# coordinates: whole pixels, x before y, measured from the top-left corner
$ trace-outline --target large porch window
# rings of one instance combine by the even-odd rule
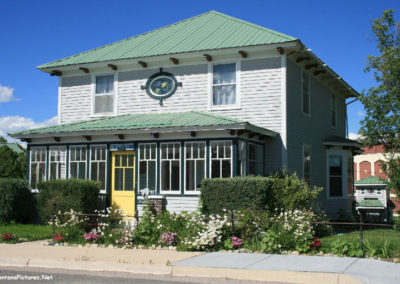
[[[104,145],[94,145],[90,147],[90,171],[89,175],[91,180],[98,181],[101,183],[101,189],[104,193],[105,190],[106,180],[106,167],[107,157],[106,155],[107,151],[107,147]]]
[[[50,180],[61,179],[65,179],[66,177],[66,147],[64,146],[51,146],[49,149],[50,163],[49,161],[50,174],[49,178]]]
[[[206,167],[206,161],[205,150],[206,146],[205,142],[186,142],[185,145],[185,191],[192,193],[198,193],[201,185],[201,181],[205,178]]]
[[[180,150],[180,143],[176,142],[177,143],[160,143],[161,149],[161,192],[179,193],[180,187],[180,157],[181,159]]]
[[[47,152],[45,147],[36,147],[30,149],[30,187],[36,189],[38,183],[45,180],[46,178],[46,170]]]
[[[210,141],[211,163],[211,178],[217,178],[232,177],[232,141]]]
[[[156,143],[150,143],[148,144],[140,144],[139,147],[139,191],[143,189],[148,188],[151,194],[156,194],[156,170],[157,156],[156,151],[157,153],[157,147]]]
[[[69,161],[69,177],[71,178],[82,179],[86,179],[86,163],[87,159],[86,154],[86,146],[70,146]]]

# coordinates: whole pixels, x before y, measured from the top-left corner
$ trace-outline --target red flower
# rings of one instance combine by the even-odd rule
[[[313,238],[313,243],[311,245],[312,248],[316,250],[320,248],[321,244],[320,240],[316,237]]]

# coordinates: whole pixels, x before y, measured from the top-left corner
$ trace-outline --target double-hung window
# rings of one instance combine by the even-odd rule
[[[237,87],[236,80],[237,82],[236,73],[236,63],[228,64],[213,65],[212,76],[212,106],[238,105]]]
[[[217,178],[232,177],[232,141],[210,141],[211,161],[211,178]]]
[[[156,169],[157,157],[156,153],[157,151],[157,147],[156,143],[149,143],[147,144],[140,144],[139,147],[139,190],[143,189],[148,188],[151,194],[156,194]]]
[[[337,100],[335,94],[331,94],[331,126],[332,128],[336,128],[337,122]]]
[[[309,81],[309,77],[307,73],[303,71],[302,74],[302,110],[304,114],[309,115],[310,115],[310,94]]]
[[[330,197],[342,197],[343,193],[342,174],[342,168],[343,166],[342,161],[342,157],[340,156],[329,156],[329,193]]]
[[[110,113],[114,112],[114,75],[103,75],[95,77],[95,82],[94,105],[94,109],[93,113],[96,114],[106,113]]]
[[[89,175],[91,180],[95,181],[99,181],[101,184],[101,189],[104,193],[105,189],[106,181],[106,175],[107,147],[104,145],[92,145],[90,148],[90,173]]]
[[[190,192],[197,192],[201,185],[201,181],[205,178],[205,174],[206,168],[205,169],[206,162],[205,149],[206,145],[205,142],[186,142],[185,145],[185,191]]]
[[[263,150],[262,146],[257,144],[252,143],[248,143],[248,149],[249,155],[248,153],[249,161],[248,159],[249,169],[249,174],[254,175],[261,175],[263,172]]]
[[[49,149],[49,153],[50,159],[49,163],[50,173],[49,178],[50,180],[59,179],[65,179],[66,177],[66,147],[64,146],[51,146]]]
[[[30,149],[30,187],[36,189],[38,183],[45,180],[46,178],[46,168],[47,152],[45,147],[36,147]]]
[[[69,165],[69,177],[71,178],[82,179],[86,179],[86,163],[87,159],[86,154],[86,146],[70,146]]]
[[[176,142],[169,143],[161,143],[161,160],[160,158],[161,164],[161,191],[173,193],[179,193],[180,187],[180,157],[181,159],[180,150],[180,143]]]
[[[308,145],[304,145],[303,148],[303,178],[306,184],[307,183],[309,187],[310,186],[311,172],[311,147]]]

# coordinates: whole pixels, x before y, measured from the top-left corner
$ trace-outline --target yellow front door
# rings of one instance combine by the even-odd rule
[[[117,205],[119,208],[123,210],[125,215],[134,216],[135,212],[135,151],[119,151],[117,152],[112,152],[112,194],[111,199],[113,204]]]

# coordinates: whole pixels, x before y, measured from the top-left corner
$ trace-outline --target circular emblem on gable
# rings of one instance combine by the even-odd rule
[[[182,84],[177,82],[176,78],[170,73],[164,72],[160,68],[160,72],[154,74],[147,79],[146,85],[142,87],[151,98],[155,99],[160,100],[160,105],[162,105],[162,100],[166,99],[173,95],[176,91],[178,86],[182,86]]]

